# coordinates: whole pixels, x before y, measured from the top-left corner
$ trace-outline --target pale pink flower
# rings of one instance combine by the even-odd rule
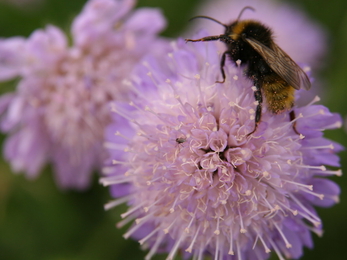
[[[58,187],[84,189],[90,184],[92,170],[98,170],[102,163],[105,154],[102,145],[105,127],[111,120],[107,104],[110,100],[125,99],[127,90],[121,83],[140,59],[145,55],[161,48],[161,40],[157,38],[157,33],[165,27],[165,20],[159,10],[147,8],[132,10],[135,0],[89,0],[79,15],[74,20],[72,26],[72,46],[69,46],[67,37],[59,28],[49,25],[44,29],[33,32],[28,39],[17,37],[0,40],[0,79],[4,81],[18,77],[19,81],[15,92],[1,96],[0,108],[3,115],[1,119],[1,129],[9,135],[6,141],[4,155],[10,162],[14,172],[23,172],[30,178],[35,178],[46,163],[52,162]]]

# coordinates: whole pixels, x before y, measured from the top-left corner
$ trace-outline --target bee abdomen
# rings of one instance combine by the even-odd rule
[[[276,77],[270,76],[265,77],[262,86],[262,92],[265,97],[268,108],[271,112],[275,114],[279,114],[292,108],[294,104],[294,95],[295,89],[285,81],[276,75]]]

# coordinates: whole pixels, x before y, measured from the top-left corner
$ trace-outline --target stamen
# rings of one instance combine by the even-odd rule
[[[300,149],[329,149],[333,150],[334,148],[333,144],[328,145],[320,146],[319,146],[303,147]]]
[[[294,123],[295,122],[299,119],[304,117],[302,113],[299,113],[299,115],[297,115],[294,119],[290,121],[290,123]]]
[[[129,141],[133,140],[131,139],[126,136],[122,134],[118,131],[116,131],[114,135],[119,136],[123,138],[128,141]]]
[[[116,225],[117,228],[121,228],[128,224],[129,223],[137,217],[134,215],[132,215],[126,218],[121,221],[119,221]]]
[[[119,205],[124,203],[130,200],[131,197],[133,197],[133,195],[128,195],[130,196],[127,196],[117,199],[111,201],[104,205],[104,209],[107,210],[108,210]]]
[[[126,212],[122,214],[121,215],[122,218],[124,218],[135,212],[141,208],[142,208],[145,203],[143,202],[140,203],[136,206],[131,208],[131,209]]]
[[[149,234],[145,237],[143,239],[139,240],[140,245],[142,245],[150,238],[159,231],[161,227],[159,226],[155,229]]]
[[[173,222],[166,228],[163,230],[165,234],[169,233],[170,228],[172,227],[177,220],[177,218],[175,218]]]
[[[167,258],[165,259],[168,260],[173,260],[176,253],[179,247],[179,246],[184,238],[185,238],[185,233],[182,233],[182,234],[176,242],[169,254]]]
[[[293,194],[289,194],[290,198],[299,206],[300,206],[300,208],[304,210],[308,215],[304,214],[300,211],[298,213],[303,216],[310,221],[316,226],[316,224],[319,224],[320,226],[321,220],[316,216],[301,203]]]
[[[199,251],[198,260],[203,260],[203,257],[204,247],[201,247]]]
[[[238,211],[240,218],[240,227],[241,225],[240,233],[246,233],[247,231],[244,227],[243,223],[243,219],[240,211],[240,207],[238,204]]]
[[[280,260],[285,260],[285,259],[282,255],[280,251],[274,242],[270,237],[269,240],[269,241],[271,245],[274,249],[279,259]]]
[[[191,253],[193,248],[193,246],[199,233],[200,228],[201,226],[199,225],[197,230],[196,231],[196,232],[191,243],[187,249],[184,251]]]
[[[136,231],[146,222],[143,222],[137,225],[135,225],[130,229],[122,236],[126,239],[127,239]]]
[[[112,164],[115,165],[119,164],[122,165],[127,165],[125,166],[131,165],[131,163],[117,160],[112,160]]]
[[[152,81],[154,85],[158,87],[159,86],[157,81],[154,79],[153,74],[150,70],[147,74],[147,76],[149,76]]]
[[[197,209],[196,207],[194,214],[192,216],[191,220],[188,225],[185,229],[185,232],[188,233],[190,232],[189,228],[190,230],[190,227],[195,219],[195,216]]]
[[[139,224],[145,222],[149,219],[153,217],[153,215],[157,214],[157,212],[150,212],[152,213],[148,214],[145,216],[141,218],[137,218],[135,221],[136,224]]]
[[[309,107],[315,103],[320,101],[321,100],[319,96],[315,96],[313,100],[304,107]]]
[[[218,236],[220,234],[219,225],[220,219],[218,216],[217,221],[217,227],[215,231],[214,230],[214,234]]]
[[[106,167],[108,166],[102,168],[102,174],[105,175],[109,175],[114,174],[115,169],[113,168],[115,167]]]
[[[164,233],[160,233],[157,238],[154,244],[149,252],[145,257],[145,260],[150,260],[156,253],[160,244],[162,241],[165,235]]]
[[[300,187],[305,188],[312,191],[313,189],[313,185],[305,185],[305,184],[292,181],[286,180],[284,180],[282,181],[288,183],[293,184]]]
[[[114,105],[112,103],[111,108],[112,106],[111,111],[116,113],[118,114],[129,121],[137,124],[138,125],[140,124],[136,121],[129,115],[125,112],[122,111]],[[118,132],[117,130],[116,134],[117,136],[117,132]]]
[[[252,249],[253,251],[258,241],[259,236],[257,235],[253,244]]]
[[[104,141],[103,146],[105,149],[115,150],[124,151],[127,147],[128,146],[124,144],[120,144],[111,142],[105,142]]]
[[[330,175],[340,176],[338,177],[342,176],[342,171],[343,170],[339,169],[335,171],[331,170],[330,171],[328,170],[320,172],[318,172],[316,173]]]
[[[317,235],[317,236],[322,237],[324,232],[323,231],[322,229],[318,229],[318,228],[314,226],[310,226],[304,223],[305,227],[309,229],[309,230]]]
[[[172,206],[169,211],[171,213],[173,213],[175,210],[174,209],[179,198],[178,196],[177,196]]]
[[[162,179],[162,176],[160,176],[156,178],[149,181],[150,180],[146,181],[147,186],[149,186],[156,182],[157,182],[157,181]]]
[[[317,169],[323,171],[327,170],[326,169],[326,167],[324,165],[318,166],[302,165],[298,164],[295,166],[297,167],[311,169]]]
[[[287,122],[281,126],[276,128],[276,133],[280,133],[280,135],[284,135],[285,133],[281,130],[284,129],[291,128],[294,122],[296,122],[298,119],[303,118],[303,114],[301,113],[292,120],[288,122]]]
[[[280,205],[289,211],[295,216],[298,214],[298,210],[294,210],[292,209],[288,206],[280,201],[277,201]]]
[[[306,193],[310,194],[317,197],[321,200],[325,199],[324,198],[324,194],[321,194],[314,192],[309,191],[305,189],[300,189]]]
[[[332,129],[341,128],[342,124],[342,122],[340,121],[338,121],[330,125],[324,127],[326,128],[322,130],[328,129]]]
[[[234,255],[233,244],[233,230],[231,227],[229,230],[230,235],[229,242],[229,249],[228,254],[230,255]]]
[[[239,245],[239,240],[236,240],[236,246],[237,252],[238,260],[242,260],[241,249]]]
[[[326,196],[326,197],[331,199],[332,200],[336,203],[339,203],[340,201],[340,200],[339,196],[335,195],[333,196]]]
[[[232,101],[231,101],[227,104],[231,107],[236,107],[240,109],[240,110],[244,110],[247,108],[242,107],[236,103]]]
[[[137,110],[142,111],[146,111],[146,109],[148,106],[145,107],[145,109],[143,109],[137,105],[132,101],[131,102],[130,100],[129,105],[136,108]]]
[[[312,117],[324,115],[325,113],[323,109],[320,109],[319,111],[313,114],[308,115],[304,115],[305,120],[306,119]]]
[[[285,243],[287,248],[291,248],[292,246],[289,242],[285,236],[283,232],[278,226],[276,222],[274,222],[274,225],[280,234],[282,238]]]
[[[217,236],[216,240],[216,244],[215,255],[214,260],[218,260],[219,246],[219,236]]]
[[[298,211],[299,216],[300,215],[309,221],[316,227],[322,226],[321,225],[321,221],[317,221],[313,216],[310,216],[310,215],[300,211]]]
[[[165,196],[160,197],[159,199],[155,200],[154,201],[150,206],[146,206],[144,207],[144,211],[147,213],[149,210],[151,208],[162,201],[164,198],[165,200]]]
[[[262,243],[264,247],[266,253],[270,253],[271,251],[266,244],[263,238],[259,233],[258,236]]]
[[[126,183],[130,181],[130,178],[128,176],[120,175],[122,176],[117,176],[105,177],[100,179],[99,182],[100,183],[104,186],[108,186],[116,184],[121,184]]]

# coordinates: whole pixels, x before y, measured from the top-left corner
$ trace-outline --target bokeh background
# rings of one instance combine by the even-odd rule
[[[64,191],[58,190],[53,181],[50,165],[35,181],[29,181],[21,174],[13,174],[8,164],[1,159],[0,164],[0,260],[9,260],[123,260],[144,259],[145,252],[141,251],[138,242],[122,239],[126,228],[119,230],[114,226],[120,219],[119,214],[125,211],[125,207],[118,207],[105,213],[103,206],[109,199],[108,190],[99,184],[96,175],[90,189],[84,192]],[[320,79],[323,83],[322,102],[334,112],[338,112],[345,118],[347,114],[347,0],[328,1],[324,0],[291,0],[312,18],[321,24],[329,34],[329,53],[325,61],[324,68],[320,73]],[[80,11],[87,0],[0,0],[0,37],[27,36],[37,28],[42,28],[48,23],[56,25],[68,32],[72,20]],[[314,235],[315,250],[305,249],[304,260],[316,259],[347,259],[347,183],[346,176],[331,178],[342,187],[341,202],[331,209],[317,209],[323,221],[325,233],[321,239]],[[188,21],[202,1],[194,0],[138,0],[138,6],[161,7],[168,21],[168,26],[163,35],[169,37],[178,37],[187,26]],[[341,129],[326,132],[327,137],[342,144],[347,147],[346,127]],[[0,94],[10,91],[14,88],[13,82],[0,85]],[[341,152],[342,171],[347,173],[347,152]],[[160,255],[153,258],[157,260],[166,258]],[[1,144],[5,137],[0,135]]]

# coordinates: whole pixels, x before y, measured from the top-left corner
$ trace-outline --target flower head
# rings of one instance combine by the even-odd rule
[[[139,239],[139,243],[150,250],[145,259],[149,259],[158,252],[168,251],[168,259],[173,259],[178,251],[185,252],[186,256],[201,260],[206,255],[212,255],[212,259],[266,259],[273,250],[280,259],[297,258],[302,255],[303,246],[312,247],[310,231],[321,234],[321,220],[312,206],[330,206],[338,201],[339,189],[337,185],[324,177],[331,175],[340,175],[340,170],[330,170],[326,166],[339,166],[337,153],[341,146],[323,137],[322,130],[338,128],[341,124],[340,116],[329,112],[324,106],[311,104],[295,109],[297,115],[297,128],[301,135],[295,134],[287,112],[276,116],[263,110],[262,120],[256,132],[248,136],[254,127],[255,103],[252,82],[243,76],[242,67],[226,66],[226,80],[225,84],[215,83],[220,77],[220,58],[214,43],[202,43],[186,44],[181,40],[172,43],[172,51],[159,59],[147,58],[135,71],[132,79],[126,83],[136,90],[136,97],[128,104],[117,102],[111,104],[118,124],[108,128],[108,140],[107,144],[113,161],[105,168],[101,183],[111,186],[112,195],[116,198],[104,207],[107,209],[124,202],[128,202],[129,210],[121,215],[124,219],[118,227],[135,220],[134,224],[124,236]]]
[[[50,25],[43,30],[37,30],[27,39],[17,37],[0,40],[0,80],[7,80],[16,77],[20,78],[16,91],[1,97],[0,102],[1,112],[5,112],[1,120],[1,127],[3,131],[10,133],[5,145],[5,155],[15,171],[23,171],[30,177],[35,177],[45,163],[52,162],[54,166],[58,185],[64,188],[85,188],[89,184],[92,171],[101,167],[105,155],[102,146],[105,127],[111,120],[107,105],[110,100],[125,99],[127,90],[121,82],[130,72],[135,64],[146,54],[155,48],[160,50],[161,42],[155,37],[166,23],[159,10],[145,8],[132,11],[134,0],[90,0],[73,22],[72,29],[73,45],[68,47],[67,38],[60,29]]]

